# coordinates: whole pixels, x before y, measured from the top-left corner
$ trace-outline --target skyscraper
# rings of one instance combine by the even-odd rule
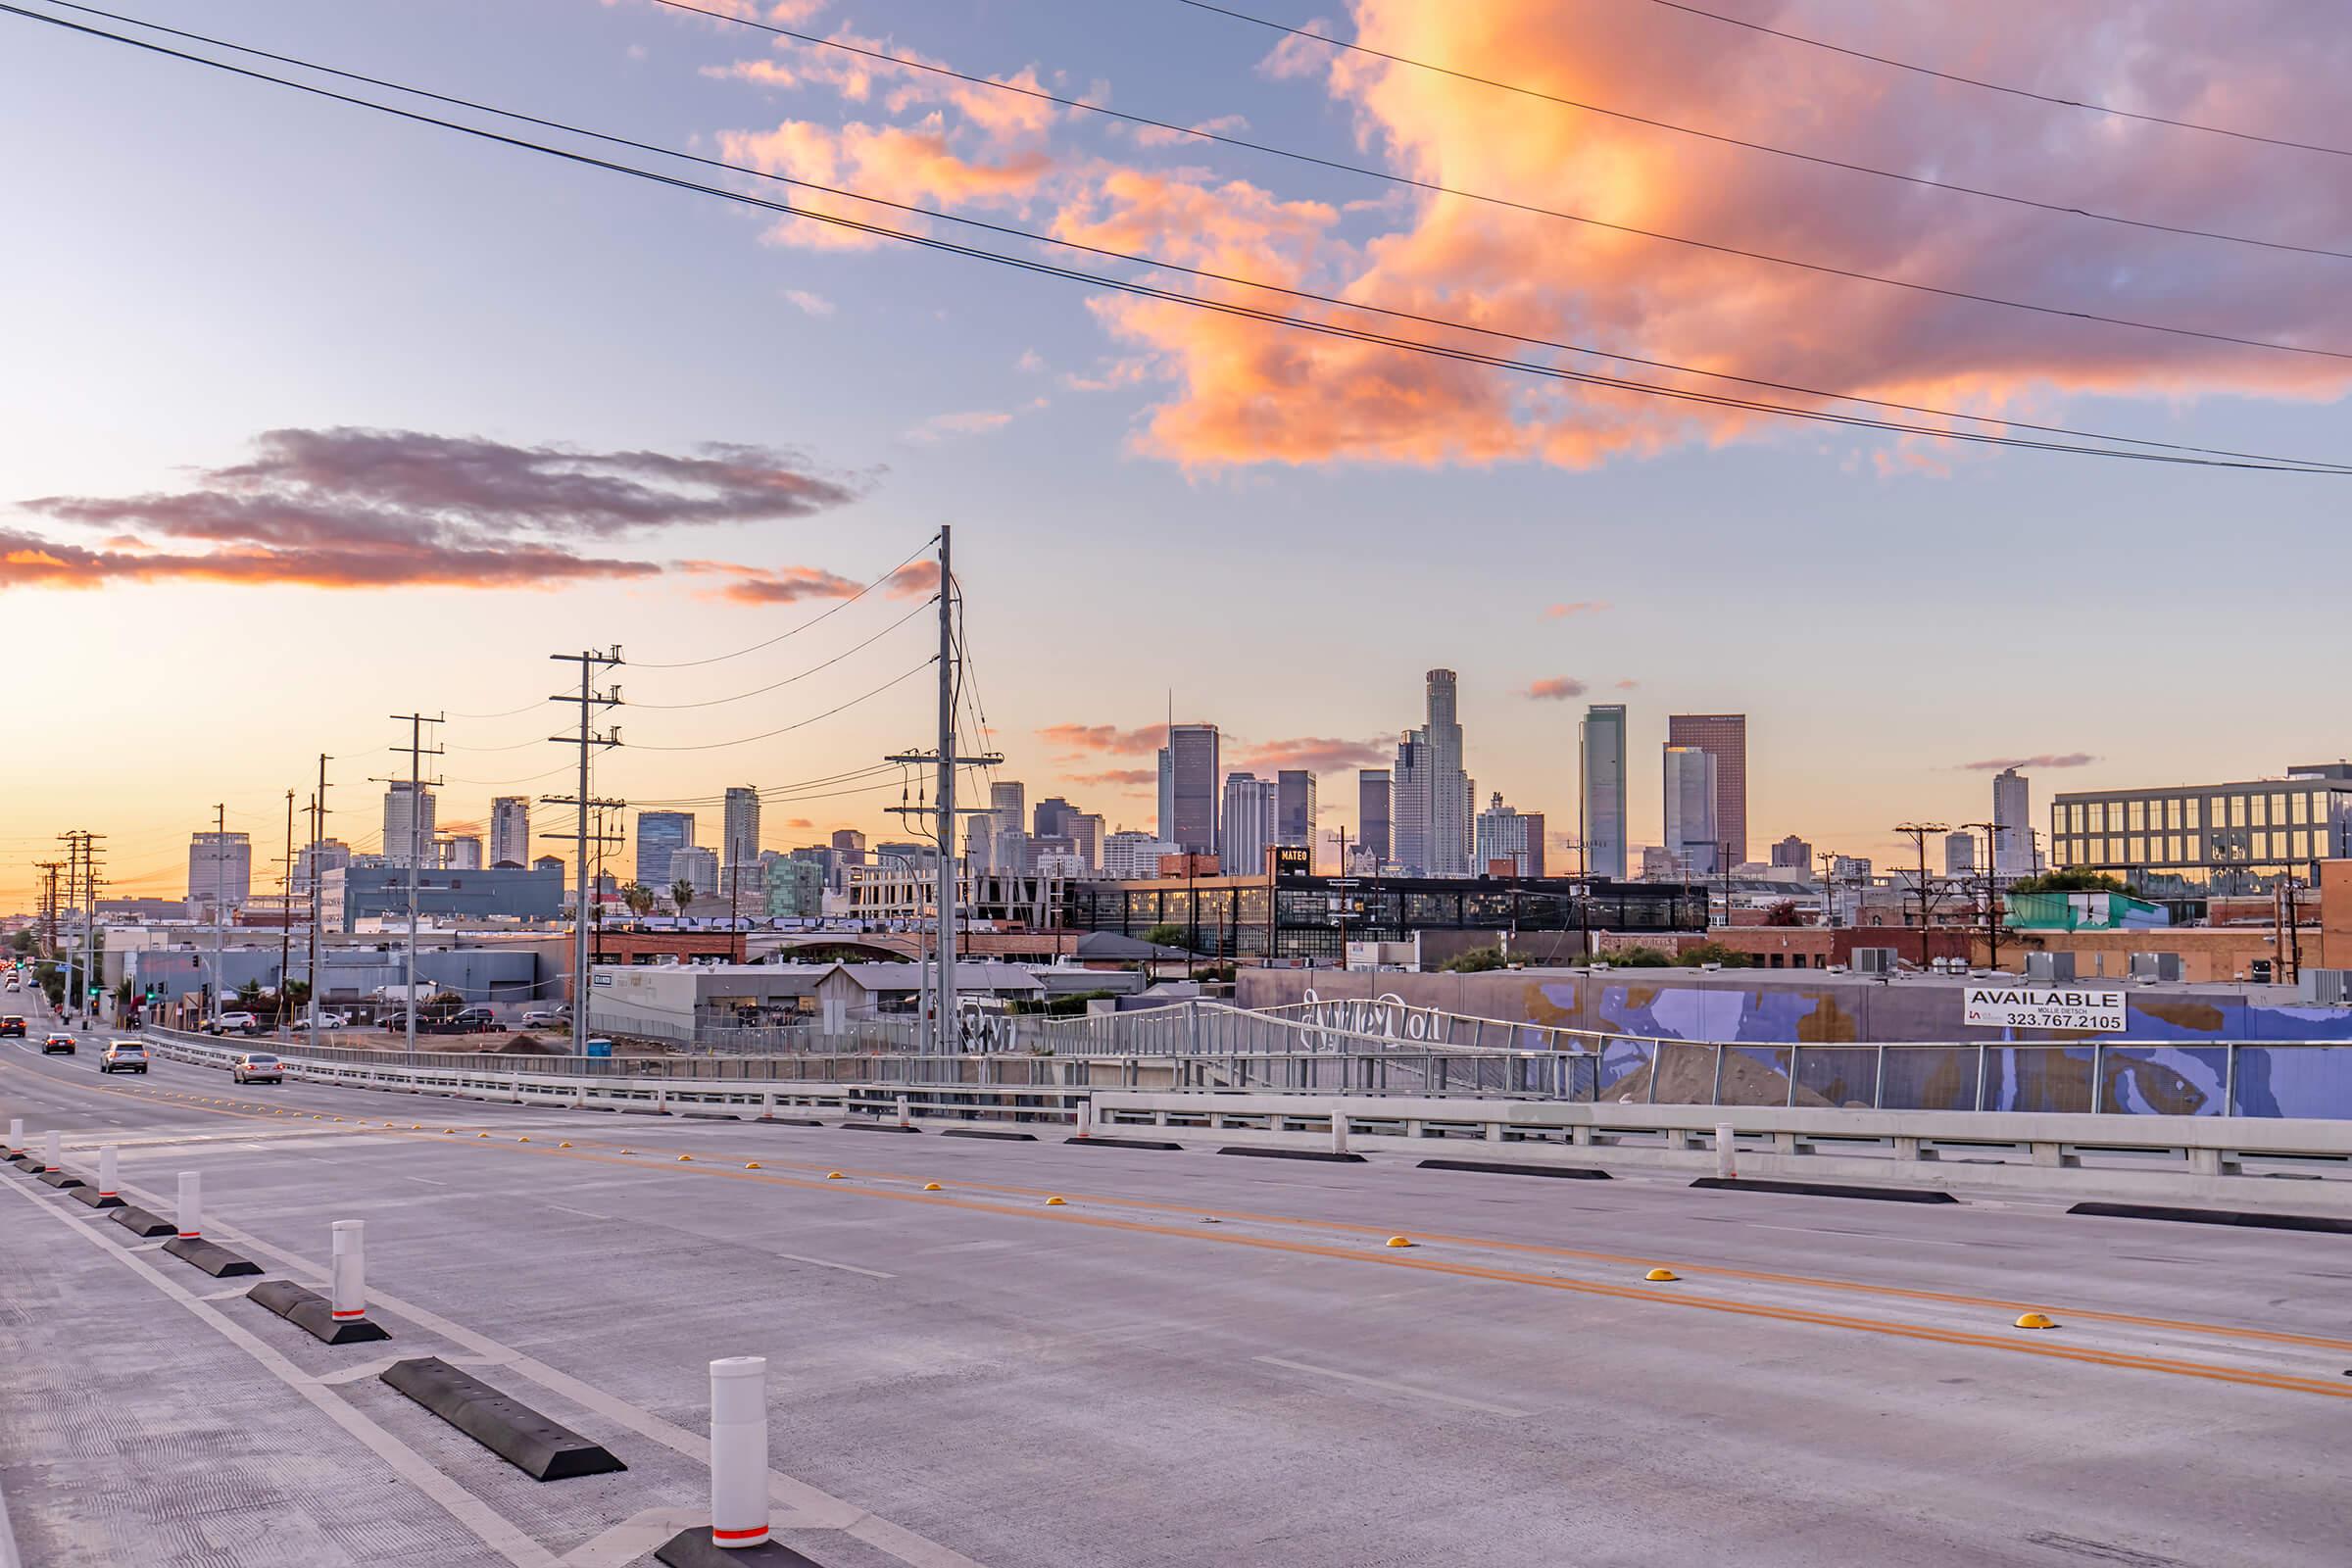
[[[721,880],[719,890],[731,897],[742,896],[757,901],[763,898],[764,877],[758,865],[760,836],[760,798],[756,787],[729,787],[724,792],[723,842],[721,849]]]
[[[459,834],[440,840],[438,846],[438,861],[441,868],[448,870],[478,870],[483,868],[483,841],[478,835]]]
[[[1067,819],[1067,836],[1072,842],[1073,852],[1090,870],[1099,870],[1102,863],[1102,846],[1106,831],[1103,817],[1099,813],[1076,813]]]
[[[527,866],[530,858],[529,802],[527,797],[501,797],[492,799],[489,855],[492,865]]]
[[[2030,781],[2013,767],[2004,770],[1993,779],[1993,820],[1996,825],[1993,868],[1997,876],[2018,877],[2034,874],[2034,854],[2030,802]]]
[[[1778,868],[1811,868],[1813,861],[1813,854],[1811,844],[1792,834],[1775,843],[1771,851],[1771,866]]]
[[[250,901],[251,847],[248,833],[201,831],[192,834],[188,855],[188,905],[198,918],[227,917]]]
[[[1627,876],[1628,829],[1627,708],[1621,704],[1592,704],[1580,727],[1581,812],[1585,874],[1594,877],[1621,881]]]
[[[433,857],[437,804],[429,788],[416,791],[416,806],[412,809],[412,786],[406,781],[392,782],[384,796],[381,851],[388,865],[406,868],[415,859],[428,864]]]
[[[716,853],[708,848],[689,845],[672,852],[663,879],[653,885],[662,899],[668,900],[672,886],[679,881],[690,883],[695,896],[708,897],[718,894],[720,883],[719,861]],[[745,892],[752,893],[764,884],[752,884],[747,874]]]
[[[1715,759],[1714,831],[1718,844],[1728,844],[1732,864],[1747,860],[1745,775],[1746,722],[1745,714],[1669,714],[1668,745],[1697,747]]]
[[[1278,845],[1313,848],[1318,805],[1317,777],[1310,769],[1284,769],[1278,771],[1275,787],[1276,795],[1275,841]]]
[[[1274,841],[1277,788],[1274,783],[1257,779],[1252,773],[1237,772],[1227,776],[1221,813],[1219,855],[1221,871],[1234,875],[1257,875],[1265,872],[1265,851]]]
[[[1544,812],[1522,813],[1504,804],[1498,791],[1492,796],[1491,808],[1477,815],[1475,864],[1479,875],[1493,874],[1499,865],[1511,877],[1541,877],[1544,875],[1544,842],[1545,827]]]
[[[1392,774],[1388,769],[1362,769],[1358,776],[1358,849],[1378,862],[1390,860],[1393,850],[1392,819]]]
[[[1720,864],[1722,839],[1716,807],[1721,795],[1717,757],[1701,747],[1669,743],[1663,750],[1665,847],[1690,876],[1714,875]]]
[[[1066,799],[1057,796],[1041,800],[1034,808],[1032,824],[1033,837],[1057,839],[1071,836],[1069,823],[1079,812]]]
[[[666,887],[671,879],[670,858],[678,850],[696,844],[696,818],[691,812],[645,810],[638,813],[636,820],[635,880],[658,891]]]
[[[1948,833],[1944,842],[1944,874],[1948,877],[1972,876],[1976,874],[1976,839],[1973,831],[1961,830]]]
[[[1396,858],[1407,874],[1447,877],[1470,874],[1474,784],[1465,773],[1463,733],[1457,717],[1457,683],[1454,671],[1441,668],[1428,671],[1425,678],[1425,724],[1402,736],[1391,781]]]
[[[1159,836],[1188,854],[1216,854],[1218,800],[1221,774],[1219,730],[1215,724],[1186,724],[1171,726],[1168,746],[1163,750],[1160,778],[1161,809]]]

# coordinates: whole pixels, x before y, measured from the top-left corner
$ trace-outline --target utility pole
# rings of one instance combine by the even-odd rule
[[[416,1049],[416,958],[420,869],[423,856],[422,811],[423,789],[441,784],[438,778],[427,780],[421,774],[421,757],[444,755],[442,749],[421,746],[421,725],[426,722],[442,723],[442,715],[390,715],[397,721],[410,722],[413,736],[408,747],[391,749],[409,755],[412,764],[409,779],[410,845],[408,853],[407,952],[404,1016],[406,1049],[413,1054]],[[378,780],[397,785],[399,780]]]
[[[1733,889],[1730,854],[1732,846],[1728,840],[1717,845],[1719,865],[1722,874],[1724,901],[1724,925],[1727,929],[1733,925],[1732,906]]]
[[[46,955],[54,960],[58,950],[57,918],[59,894],[58,885],[58,874],[66,862],[44,861],[35,863],[35,868],[45,873],[40,908],[40,917],[43,927],[43,948]]]
[[[933,816],[931,835],[939,850],[937,909],[938,929],[934,949],[938,965],[933,1041],[935,1050],[945,1055],[955,1027],[957,879],[956,846],[957,810],[954,801],[956,769],[964,765],[995,765],[1004,760],[998,753],[958,756],[955,720],[962,670],[955,640],[956,608],[960,596],[952,571],[952,525],[942,524],[938,538],[939,587],[937,601],[939,629],[937,745],[931,753],[912,752],[891,756],[886,760],[907,765],[931,764],[936,768],[936,802],[927,813],[919,807],[894,808],[893,814]],[[976,809],[963,814],[986,814]]]
[[[1986,858],[1984,873],[1987,953],[1987,967],[1998,970],[1998,947],[2001,921],[1998,904],[1997,878],[1995,869],[1999,835],[2007,831],[2006,825],[1989,822],[1970,822],[1957,825],[1962,830],[1984,829],[1986,847]]]
[[[277,991],[277,1032],[290,1035],[291,1014],[289,994],[292,889],[294,866],[292,843],[295,792],[290,788],[286,793],[284,855],[281,872],[281,957]]]
[[[216,839],[214,847],[216,889],[213,903],[214,956],[210,1016],[217,1019],[224,1010],[224,931],[221,917],[224,904],[225,857],[224,803],[216,803]]]
[[[1825,928],[1835,928],[1838,923],[1835,897],[1834,867],[1838,857],[1836,852],[1825,850],[1817,853],[1816,858],[1821,862],[1821,875],[1824,900],[1823,921]]]
[[[319,978],[318,950],[322,896],[322,858],[318,849],[323,838],[323,816],[329,813],[325,802],[327,789],[326,764],[332,759],[320,753],[318,760],[318,783],[311,804],[311,855],[308,978],[308,1013],[311,1041],[315,1044],[318,1036],[321,986]]]
[[[1949,832],[1948,824],[1910,822],[1897,825],[1894,830],[1913,839],[1917,856],[1921,939],[1919,967],[1927,968],[1929,940],[1928,933],[1934,903],[1928,877],[1926,844],[1929,835]]]
[[[70,830],[58,837],[66,844],[68,852],[66,886],[64,892],[65,903],[77,908],[80,904],[79,890],[88,834],[81,830]],[[64,1013],[77,995],[75,973],[79,942],[72,949],[65,950],[65,987],[61,997],[61,1024],[66,1021]],[[57,950],[53,944],[53,957]]]
[[[591,760],[597,751],[621,744],[619,726],[601,736],[592,726],[595,713],[622,703],[619,687],[601,693],[594,684],[597,672],[623,662],[618,645],[608,651],[584,650],[576,655],[550,655],[551,661],[576,662],[579,666],[579,693],[554,695],[549,701],[578,705],[577,734],[548,737],[553,742],[578,747],[576,796],[541,796],[543,803],[575,805],[577,811],[574,837],[574,865],[577,890],[574,917],[572,1050],[575,1055],[585,1055],[589,1013],[589,911],[593,886],[589,856],[591,811],[604,807],[618,808],[626,802],[598,800],[591,794]],[[601,847],[606,838],[600,828],[593,836]]]
[[[83,844],[84,944],[85,951],[84,991],[80,1000],[85,1022],[90,1010],[89,990],[101,983],[95,924],[95,906],[98,881],[96,841],[106,836],[85,831],[81,836]]]

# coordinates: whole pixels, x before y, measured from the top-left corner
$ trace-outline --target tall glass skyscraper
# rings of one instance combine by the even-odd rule
[[[1457,678],[1453,670],[1439,668],[1425,675],[1425,724],[1401,737],[1392,779],[1396,858],[1408,875],[1466,876],[1471,872],[1474,782],[1465,774],[1463,733],[1457,717]]]
[[[1663,750],[1664,814],[1665,847],[1676,862],[1679,873],[1690,876],[1711,876],[1723,867],[1723,838],[1718,812],[1720,780],[1716,757],[1702,747],[1669,744]]]
[[[635,880],[659,893],[668,889],[673,879],[670,869],[671,858],[676,851],[695,844],[696,818],[689,812],[646,810],[638,813],[636,821]]]
[[[1622,881],[1627,877],[1627,710],[1623,704],[1592,704],[1580,727],[1581,815],[1585,875]]]
[[[1362,769],[1358,776],[1358,848],[1379,862],[1392,858],[1392,775],[1388,769]]]
[[[1671,746],[1695,747],[1708,753],[1715,760],[1714,836],[1719,846],[1728,845],[1731,864],[1743,863],[1747,858],[1745,776],[1746,715],[1742,714],[1669,714],[1667,742]]]
[[[1216,854],[1220,777],[1220,734],[1215,724],[1187,724],[1171,726],[1168,746],[1161,751],[1161,805],[1160,837],[1186,853],[1207,855]]]
[[[1311,770],[1284,769],[1277,772],[1276,843],[1286,846],[1313,848],[1318,810],[1316,775]]]

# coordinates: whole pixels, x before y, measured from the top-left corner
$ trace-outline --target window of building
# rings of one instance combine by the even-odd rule
[[[2129,803],[2127,807],[2127,828],[2135,833],[2144,830],[2146,826],[2145,813],[2145,804],[2137,799]]]
[[[2192,829],[2202,828],[2205,824],[2205,803],[2202,797],[2193,797],[2184,800],[2185,826]]]
[[[2169,830],[2178,831],[2182,825],[2183,802],[2179,798],[2172,798],[2165,803],[2167,819],[2165,825]]]
[[[2310,811],[2311,798],[2305,794],[2298,793],[2289,797],[2292,824],[2301,825],[2309,823],[2311,819]]]
[[[2232,828],[2243,828],[2248,825],[2247,798],[2242,795],[2230,796],[2227,801],[2228,810],[2227,825]]]

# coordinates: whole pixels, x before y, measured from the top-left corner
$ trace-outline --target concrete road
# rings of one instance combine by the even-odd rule
[[[221,1073],[160,1062],[148,1078],[99,1078],[93,1054],[49,1059],[0,1044],[0,1115],[67,1129],[68,1166],[92,1169],[100,1142],[120,1146],[125,1190],[166,1211],[176,1171],[203,1171],[213,1233],[286,1278],[321,1280],[331,1220],[368,1220],[371,1294],[393,1343],[332,1349],[46,1187],[0,1169],[0,1467],[27,1564],[623,1564],[702,1512],[706,1362],[718,1354],[767,1355],[779,1537],[827,1568],[878,1565],[1646,1565],[1664,1563],[2341,1568],[2351,1516],[2340,1477],[2352,1397],[2352,1238],[2067,1217],[2061,1197],[1938,1207],[1713,1191],[1630,1174],[1606,1183],[1157,1152],[534,1109],[304,1086],[232,1088]],[[374,1379],[392,1353],[445,1355],[615,1449],[627,1474],[537,1486]],[[2059,1320],[2043,1334],[2009,1326],[2029,1307]]]

